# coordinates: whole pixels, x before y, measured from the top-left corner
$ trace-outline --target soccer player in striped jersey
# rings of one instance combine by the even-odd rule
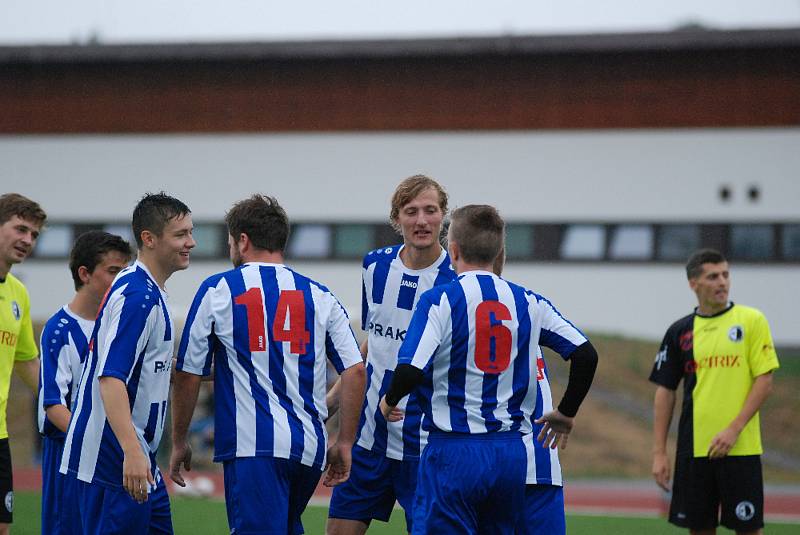
[[[537,447],[535,437],[541,432],[544,422],[536,421],[553,410],[552,395],[549,379],[549,372],[541,348],[537,346],[536,369],[536,378],[538,389],[536,408],[531,416],[532,433],[525,434],[523,438],[528,460],[527,464],[525,510],[523,519],[514,531],[516,535],[543,533],[550,535],[563,535],[566,531],[563,490],[563,482],[558,452],[558,448],[549,448]],[[578,369],[591,365],[593,356],[582,356],[580,352],[576,354],[572,353],[562,354],[563,358],[579,362]],[[505,261],[504,248],[493,263],[493,272],[501,277]],[[566,435],[562,438],[561,446],[566,447]],[[579,339],[574,341],[573,345],[580,343]],[[567,351],[573,348],[566,344]]]
[[[513,533],[524,521],[526,474],[520,467],[525,465],[527,458],[523,435],[531,432],[531,416],[537,402],[538,390],[534,376],[539,343],[573,355],[579,350],[596,358],[596,353],[580,332],[543,297],[499,277],[491,271],[503,243],[504,224],[495,208],[483,205],[469,205],[454,211],[448,235],[450,256],[459,279],[432,289],[421,296],[398,356],[398,365],[380,408],[385,417],[390,418],[403,397],[418,389],[424,414],[423,427],[429,431],[428,444],[421,457],[412,533]],[[590,382],[572,381],[573,372],[560,411],[550,411],[537,420],[544,425],[539,436],[545,446],[556,447],[571,429],[571,415],[587,393]]]
[[[71,515],[78,507],[73,495],[65,495],[63,482],[65,477],[59,471],[65,436],[71,414],[71,403],[78,385],[83,363],[88,353],[88,344],[102,299],[117,274],[128,265],[132,255],[130,245],[120,237],[101,231],[89,231],[78,237],[71,250],[69,266],[76,292],[72,300],[53,315],[44,326],[41,337],[41,359],[38,406],[38,425],[42,438],[42,533],[57,535],[69,532],[61,528],[62,514]],[[70,521],[63,518],[65,525]]]
[[[209,375],[214,365],[215,409],[215,461],[223,463],[228,521],[232,534],[303,534],[301,516],[327,464],[329,468],[323,483],[331,487],[348,479],[351,455],[365,383],[365,369],[345,310],[329,289],[283,265],[290,224],[285,212],[274,198],[255,195],[234,205],[226,216],[233,269],[207,278],[201,285],[191,306],[179,348],[173,398],[173,446],[170,463],[172,480],[184,486],[181,464],[189,471],[192,453],[185,439],[198,394],[201,376]],[[336,442],[327,449],[326,417],[327,360],[341,375],[342,394],[339,431]]]
[[[378,405],[387,388],[397,361],[397,353],[407,331],[414,307],[420,295],[434,286],[452,281],[456,276],[450,265],[448,255],[439,242],[443,220],[447,210],[447,195],[439,184],[427,176],[416,175],[402,181],[394,192],[391,203],[390,220],[403,237],[403,245],[378,249],[367,254],[364,260],[362,278],[362,329],[369,332],[361,352],[367,356],[367,393],[361,417],[358,439],[353,451],[353,468],[350,481],[334,489],[331,501],[327,531],[330,535],[359,535],[365,532],[372,519],[387,521],[397,499],[405,511],[408,530],[412,527],[411,511],[416,487],[419,456],[426,443],[428,433],[421,429],[421,410],[414,394],[399,405],[405,412],[405,420],[397,422],[387,422],[380,412]]]
[[[168,397],[174,340],[174,327],[164,283],[174,272],[188,268],[190,251],[196,244],[192,236],[192,220],[189,208],[182,202],[163,193],[145,195],[133,211],[132,225],[139,252],[136,262],[118,274],[101,305],[89,345],[89,354],[83,368],[64,447],[60,472],[70,476],[67,485],[74,489],[80,501],[80,516],[72,532],[86,534],[115,533],[172,533],[169,501],[162,475],[156,464],[156,454],[163,430]]]

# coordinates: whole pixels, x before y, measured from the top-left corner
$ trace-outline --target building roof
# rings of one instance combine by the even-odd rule
[[[208,61],[296,60],[366,58],[492,56],[612,53],[660,51],[713,50],[782,48],[800,48],[800,28],[751,30],[714,30],[692,27],[669,32],[563,35],[508,36],[447,38],[259,42],[224,42],[145,44],[109,44],[95,43],[63,45],[0,46],[0,64],[78,63]]]

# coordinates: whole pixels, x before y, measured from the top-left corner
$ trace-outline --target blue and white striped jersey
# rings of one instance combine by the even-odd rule
[[[420,388],[420,401],[425,415],[423,429],[473,434],[518,430],[524,434],[532,431],[531,420],[539,395],[535,379],[538,344],[553,348],[560,354],[571,354],[585,339],[578,329],[560,315],[550,302],[541,296],[485,271],[470,271],[459,275],[457,281],[431,289],[421,296],[398,357],[399,364],[410,364],[425,372],[425,380]]]
[[[326,418],[327,358],[339,373],[362,360],[346,311],[328,289],[281,264],[252,262],[235,269],[212,276],[202,283],[191,306],[178,351],[177,369],[197,375],[208,375],[214,364],[215,408],[215,462],[239,457],[268,456],[295,460],[320,469],[326,464],[327,436],[324,422]]]
[[[38,403],[38,429],[41,434],[54,438],[64,438],[65,434],[46,418],[46,408],[53,405],[63,405],[71,410],[74,397],[79,381],[83,363],[88,353],[88,344],[95,322],[78,317],[65,305],[48,320],[43,329],[40,340],[40,352],[41,358]]]
[[[119,488],[122,482],[123,451],[109,424],[101,397],[99,386],[99,377],[115,377],[125,383],[131,407],[132,422],[143,451],[150,461],[151,471],[156,482],[162,477],[156,465],[156,452],[161,438],[166,413],[173,353],[173,335],[174,329],[167,302],[167,296],[158,286],[144,264],[137,261],[117,275],[100,309],[89,346],[89,356],[84,365],[66,439],[60,472],[74,474],[79,480]]]
[[[413,392],[399,403],[399,407],[405,410],[405,418],[399,422],[387,423],[380,413],[379,403],[389,386],[397,361],[397,354],[407,331],[415,305],[423,293],[436,285],[450,282],[457,277],[450,264],[448,254],[443,250],[433,265],[421,270],[413,270],[405,267],[399,256],[402,245],[374,250],[364,257],[362,280],[362,329],[368,332],[367,384],[365,401],[360,421],[357,445],[396,460],[418,459],[427,441],[427,432],[421,428],[422,413],[417,400],[418,392]]]

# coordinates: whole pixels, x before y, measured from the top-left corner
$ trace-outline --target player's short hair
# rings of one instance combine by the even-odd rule
[[[18,193],[7,193],[0,196],[0,225],[5,223],[15,216],[34,223],[40,226],[44,225],[47,217],[45,212],[38,203]]]
[[[431,188],[435,189],[438,195],[439,201],[439,206],[443,214],[446,215],[448,208],[448,195],[440,184],[432,178],[422,174],[417,174],[403,180],[396,188],[391,200],[390,218],[390,223],[395,230],[401,232],[397,221],[400,210],[422,192],[426,189]]]
[[[132,219],[132,228],[134,237],[139,248],[143,245],[141,235],[142,231],[147,230],[160,237],[170,220],[183,217],[191,213],[189,207],[181,201],[163,192],[155,193],[146,193],[135,207]]]
[[[693,279],[699,277],[703,272],[702,265],[708,263],[717,264],[722,263],[727,261],[723,254],[714,249],[706,248],[694,252],[689,258],[686,265],[686,273],[688,279]]]
[[[274,197],[256,194],[249,198],[238,202],[226,213],[225,220],[230,235],[237,243],[242,233],[246,234],[250,240],[257,248],[273,252],[283,252],[286,248],[290,231],[290,227],[288,217],[285,211]]]
[[[98,230],[93,230],[81,234],[75,241],[71,250],[69,260],[69,266],[76,291],[80,289],[83,285],[78,273],[80,267],[85,265],[89,273],[93,273],[95,269],[103,260],[103,256],[112,251],[117,251],[129,260],[132,256],[132,250],[130,244],[119,236]]]
[[[492,265],[499,254],[504,244],[505,223],[495,207],[487,205],[467,205],[454,210],[451,216],[449,234],[452,241],[456,242],[465,261],[472,264],[485,265]]]

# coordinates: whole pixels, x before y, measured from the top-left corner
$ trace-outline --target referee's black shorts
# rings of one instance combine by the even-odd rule
[[[720,524],[734,531],[754,531],[763,527],[763,482],[760,456],[733,456],[712,460],[707,458],[681,456],[676,459],[675,473],[669,521],[677,526],[698,530],[712,529]]]
[[[0,498],[3,502],[0,506],[0,523],[12,524],[12,515],[14,498],[13,493],[12,468],[10,451],[8,438],[0,439]]]

